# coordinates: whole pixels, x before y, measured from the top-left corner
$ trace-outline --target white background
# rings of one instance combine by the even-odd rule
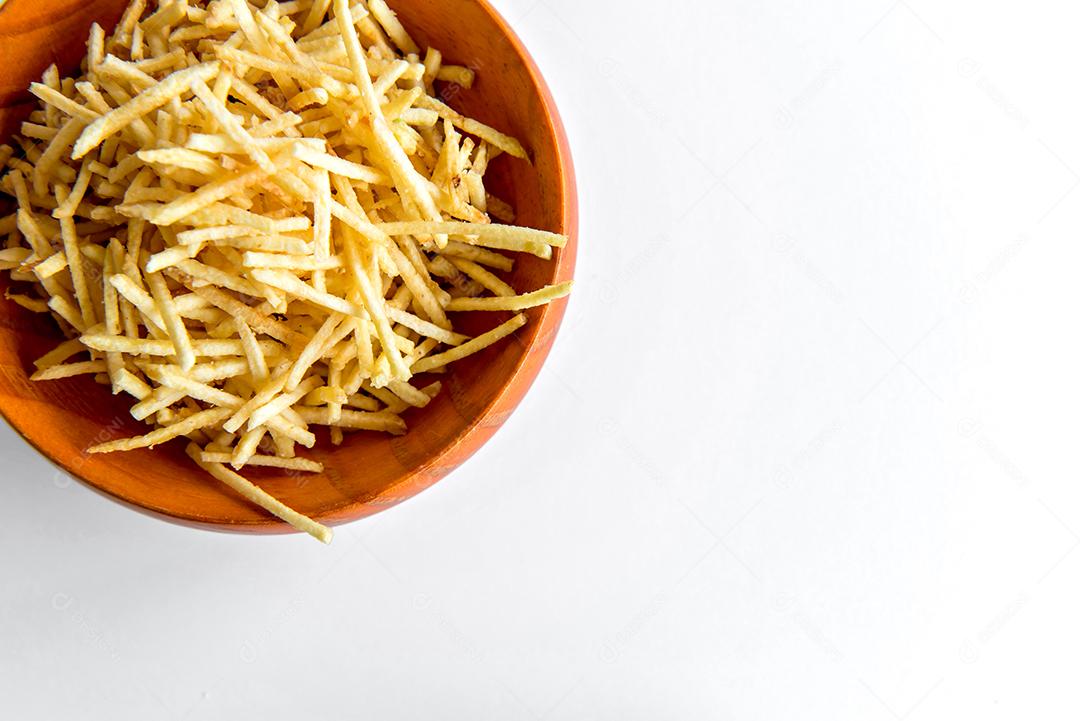
[[[840,719],[1075,718],[1080,596],[1079,346],[1080,60],[1075,3],[910,0],[710,1],[502,0],[497,3],[534,53],[563,111],[578,166],[582,206],[579,284],[551,358],[520,410],[473,460],[427,492],[373,519],[343,527],[329,549],[305,537],[249,538],[187,530],[132,513],[57,475],[6,428],[2,433],[0,556],[0,717],[208,719],[312,717],[360,719]]]

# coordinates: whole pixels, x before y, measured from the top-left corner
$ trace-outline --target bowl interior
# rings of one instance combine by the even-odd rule
[[[565,300],[529,311],[529,323],[513,337],[457,364],[439,377],[445,389],[428,407],[405,412],[410,431],[401,438],[366,432],[348,434],[343,445],[334,448],[325,434],[306,456],[326,464],[324,474],[294,474],[259,469],[245,472],[266,490],[297,510],[331,523],[367,515],[417,493],[460,464],[497,429],[523,396],[547,353],[563,311]],[[32,383],[27,377],[33,361],[62,338],[50,317],[35,315],[0,297],[0,410],[18,431],[50,459],[91,486],[130,505],[188,523],[235,530],[285,531],[289,528],[196,469],[176,441],[153,450],[90,456],[83,449],[103,440],[146,432],[146,426],[130,418],[127,396],[115,397],[88,378]],[[515,206],[519,224],[573,235],[576,218],[572,171],[559,120],[545,86],[527,54],[500,18],[481,0],[400,0],[390,3],[418,44],[440,48],[446,62],[474,67],[478,80],[472,89],[444,87],[442,94],[456,109],[520,138],[532,156],[532,164],[502,156],[492,163],[488,189]],[[10,0],[0,13],[0,42],[5,63],[14,69],[0,83],[0,118],[6,134],[30,108],[24,89],[50,62],[57,61],[63,71],[74,71],[83,54],[87,28],[95,19],[110,29],[127,3],[123,0],[43,3]],[[519,289],[532,289],[570,278],[573,264],[574,237],[550,262],[520,254],[506,280]],[[481,332],[508,318],[509,314],[461,314],[454,320],[468,333]]]

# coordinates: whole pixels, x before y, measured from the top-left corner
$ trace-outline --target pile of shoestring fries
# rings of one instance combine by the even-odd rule
[[[331,530],[284,505],[236,472],[250,465],[320,473],[322,464],[296,454],[316,442],[312,426],[327,426],[335,445],[350,431],[406,432],[402,411],[426,405],[441,389],[438,381],[420,385],[413,380],[495,343],[526,324],[523,310],[569,294],[569,282],[520,293],[498,276],[513,270],[511,252],[548,258],[568,240],[563,235],[514,226],[510,206],[484,189],[489,162],[502,153],[529,162],[520,142],[456,112],[437,98],[436,80],[471,87],[473,71],[442,63],[438,50],[421,51],[383,0],[215,0],[207,2],[133,0],[111,36],[94,24],[80,77],[61,78],[53,65],[30,90],[41,101],[9,146],[0,146],[0,190],[15,198],[15,212],[0,218],[0,264],[15,282],[7,297],[32,311],[54,315],[69,339],[36,361],[35,381],[87,374],[132,398],[131,415],[152,427],[145,435],[108,441],[88,449],[93,453],[124,451],[187,438],[187,454],[205,471],[291,525],[328,543]],[[512,318],[473,338],[455,331],[450,314],[460,311],[512,311]]]

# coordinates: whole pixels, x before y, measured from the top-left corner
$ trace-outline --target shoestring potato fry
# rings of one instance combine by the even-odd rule
[[[444,64],[437,49],[420,50],[384,0],[171,0],[133,0],[111,35],[93,25],[81,76],[62,79],[54,65],[30,89],[40,103],[8,146],[0,146],[0,190],[13,198],[12,212],[0,216],[0,266],[16,282],[8,297],[33,312],[51,313],[69,338],[34,363],[36,382],[88,375],[131,398],[131,415],[151,427],[144,435],[98,443],[90,453],[124,452],[180,439],[194,463],[245,498],[326,543],[330,529],[282,504],[238,473],[248,466],[268,466],[300,473],[323,471],[320,462],[301,457],[316,441],[312,426],[328,426],[335,445],[356,430],[405,434],[404,409],[425,406],[441,389],[440,381],[419,379],[509,336],[527,322],[522,310],[568,295],[571,283],[518,290],[496,275],[513,269],[514,252],[549,258],[567,237],[514,225],[510,205],[485,190],[487,165],[502,153],[529,162],[519,141],[456,112],[436,97],[436,80],[472,86],[473,70]],[[473,338],[454,329],[454,314],[465,311],[508,311],[516,314]]]

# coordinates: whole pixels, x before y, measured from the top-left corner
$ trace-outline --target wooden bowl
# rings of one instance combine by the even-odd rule
[[[281,501],[325,523],[337,524],[369,515],[417,494],[455,469],[495,433],[522,399],[546,358],[564,312],[566,299],[528,311],[529,323],[514,336],[456,364],[442,377],[444,390],[427,408],[406,411],[409,432],[401,438],[363,432],[347,435],[344,444],[335,448],[324,434],[307,456],[323,462],[324,473],[297,475],[254,468],[248,476]],[[144,433],[146,426],[131,419],[128,401],[86,378],[46,382],[29,382],[31,363],[62,338],[51,318],[35,315],[0,297],[0,412],[22,436],[55,464],[99,492],[137,509],[184,524],[220,530],[266,533],[288,532],[292,529],[195,468],[177,440],[153,450],[89,456],[84,449],[109,438]],[[535,64],[505,21],[483,0],[397,0],[391,4],[419,45],[440,48],[448,62],[472,66],[478,73],[473,89],[443,92],[458,110],[518,137],[533,156],[531,164],[501,156],[491,164],[490,188],[516,207],[518,224],[568,234],[571,240],[550,262],[520,254],[508,282],[523,290],[571,279],[576,251],[577,211],[575,181],[567,139],[552,98]],[[110,30],[126,4],[126,0],[10,0],[0,10],[0,138],[5,139],[32,108],[26,88],[51,61],[64,71],[74,71],[83,56],[88,28],[95,19]],[[491,314],[466,314],[457,320],[466,332],[479,332],[495,325]]]

